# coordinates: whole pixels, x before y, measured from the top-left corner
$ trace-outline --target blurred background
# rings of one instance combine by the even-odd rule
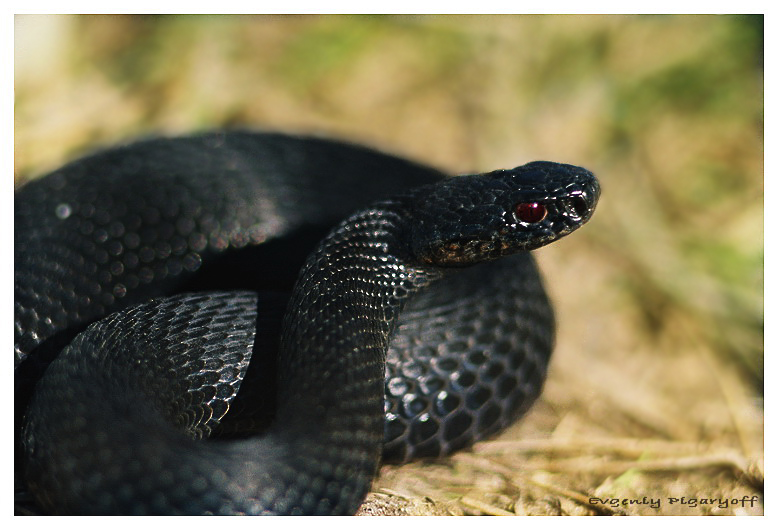
[[[763,17],[752,16],[33,16],[15,18],[15,186],[101,147],[148,135],[179,134],[224,127],[258,128],[317,134],[360,142],[456,173],[493,170],[545,159],[585,166],[600,177],[604,193],[593,221],[575,235],[536,253],[558,312],[559,337],[544,396],[526,419],[497,439],[446,461],[384,468],[371,499],[370,513],[588,513],[669,514],[760,513],[761,503],[678,504],[669,498],[741,498],[761,494],[763,471]],[[637,499],[653,495],[662,505],[593,505],[589,497]]]

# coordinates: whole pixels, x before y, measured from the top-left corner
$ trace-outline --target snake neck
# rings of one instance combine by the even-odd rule
[[[383,384],[386,354],[391,334],[404,301],[414,293],[440,276],[441,272],[431,267],[415,264],[401,242],[408,221],[401,201],[385,202],[352,216],[335,228],[311,255],[302,269],[288,306],[282,330],[278,363],[279,379],[286,382],[278,393],[276,420],[267,432],[262,443],[268,442],[277,447],[287,447],[279,461],[285,469],[299,468],[324,483],[340,480],[345,476],[351,477],[349,492],[329,500],[347,513],[355,511],[368,491],[379,462],[383,435]]]
[[[279,415],[299,413],[300,404],[309,412],[310,396],[315,396],[319,404],[316,418],[340,412],[329,412],[329,405],[337,410],[344,401],[342,396],[334,397],[331,389],[347,389],[355,394],[350,400],[365,395],[364,388],[357,388],[361,383],[374,387],[370,394],[376,413],[375,421],[381,423],[385,355],[393,328],[404,302],[416,292],[442,275],[441,269],[414,262],[403,239],[408,229],[408,215],[405,201],[385,201],[352,216],[338,225],[311,255],[302,269],[288,306],[281,337],[279,365],[281,377],[293,382],[279,398]],[[320,374],[310,369],[311,362],[323,368]]]

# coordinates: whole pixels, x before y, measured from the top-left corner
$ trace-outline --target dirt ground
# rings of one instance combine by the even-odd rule
[[[524,419],[499,436],[444,460],[383,468],[360,514],[449,515],[760,515],[764,511],[763,342],[764,143],[763,138],[763,17],[715,16],[254,17],[18,16],[15,23],[15,181],[17,185],[95,148],[150,134],[178,134],[222,127],[244,127],[314,133],[358,141],[457,173],[498,169],[545,158],[585,166],[599,175],[604,193],[594,220],[573,236],[536,253],[557,311],[558,340],[543,396]]]

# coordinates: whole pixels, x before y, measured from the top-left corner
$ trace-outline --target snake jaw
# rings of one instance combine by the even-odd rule
[[[514,252],[509,243],[502,239],[496,238],[487,240],[473,239],[467,240],[451,241],[433,250],[429,255],[424,258],[425,262],[432,265],[455,267],[460,266],[468,266],[472,264],[497,258]]]

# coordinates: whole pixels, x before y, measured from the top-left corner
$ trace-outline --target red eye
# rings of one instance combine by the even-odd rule
[[[515,214],[519,221],[527,223],[536,223],[541,221],[546,217],[547,211],[546,207],[542,204],[537,202],[531,202],[529,203],[520,203],[515,206]]]

